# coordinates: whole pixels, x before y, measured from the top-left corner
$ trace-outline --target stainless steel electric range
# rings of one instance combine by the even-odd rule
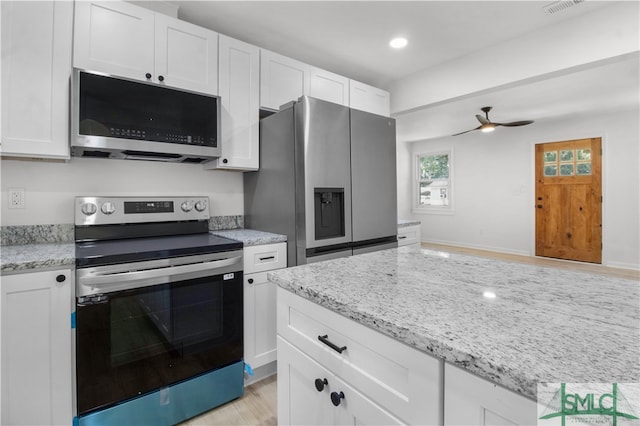
[[[76,276],[76,425],[172,425],[243,395],[243,314],[242,243],[208,233],[209,205],[207,197],[77,197],[75,202]]]

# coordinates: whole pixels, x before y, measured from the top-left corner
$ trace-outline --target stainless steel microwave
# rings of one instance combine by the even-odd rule
[[[74,69],[72,80],[72,116],[71,155],[80,157],[130,159],[194,163],[201,163],[220,156],[220,97],[172,88],[157,83],[137,81],[103,74]]]

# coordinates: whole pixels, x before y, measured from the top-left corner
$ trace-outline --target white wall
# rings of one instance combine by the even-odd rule
[[[75,196],[101,196],[115,195],[120,196],[159,195],[203,195],[209,197],[212,216],[233,215],[244,215],[243,188],[242,172],[207,171],[197,164],[180,164],[143,161],[73,158],[68,162],[55,162],[12,160],[3,159],[0,163],[2,199],[1,206],[1,225],[68,224],[74,222],[73,201]],[[25,188],[25,209],[7,209],[7,188]]]
[[[454,210],[453,215],[413,214],[411,218],[422,220],[422,241],[433,242],[486,249],[503,252],[530,255],[535,253],[534,193],[534,144],[591,137],[603,137],[603,265],[640,270],[640,138],[639,119],[640,111],[637,107],[632,110],[605,112],[576,119],[539,122],[532,125],[515,129],[499,128],[491,134],[472,132],[463,136],[434,139],[405,144],[399,144],[398,155],[399,185],[399,212],[411,212],[412,200],[406,189],[413,176],[403,177],[403,169],[413,170],[413,154],[453,148],[454,166],[453,198]]]

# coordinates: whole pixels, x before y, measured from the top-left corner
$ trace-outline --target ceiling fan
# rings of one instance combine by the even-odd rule
[[[488,106],[480,109],[485,113],[485,118],[481,115],[476,115],[477,120],[482,124],[474,129],[472,129],[451,135],[455,136],[477,130],[481,130],[483,132],[489,132],[494,131],[496,127],[500,126],[511,127],[521,126],[530,124],[534,122],[533,120],[515,121],[516,122],[503,123],[491,122],[489,119],[488,114],[492,107]]]

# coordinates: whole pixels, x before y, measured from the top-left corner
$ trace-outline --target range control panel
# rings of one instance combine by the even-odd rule
[[[75,225],[99,225],[114,224],[200,220],[206,220],[210,218],[208,197],[200,196],[192,197],[75,197]]]

